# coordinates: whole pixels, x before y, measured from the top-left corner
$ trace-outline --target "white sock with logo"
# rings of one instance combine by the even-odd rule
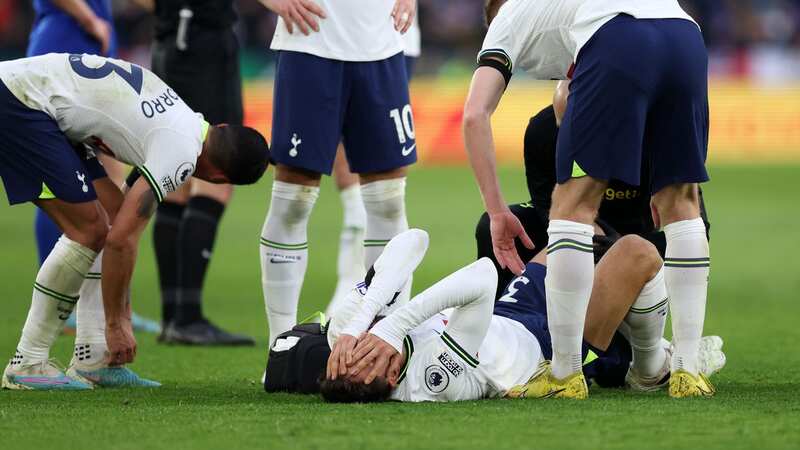
[[[93,365],[104,361],[107,350],[105,335],[105,318],[101,285],[102,251],[96,259],[80,289],[80,300],[77,306],[77,327],[73,358],[72,363],[82,366]]]
[[[270,347],[279,334],[291,329],[296,323],[297,308],[308,261],[307,227],[310,214],[319,195],[319,187],[306,186],[278,181],[274,181],[271,202],[262,231],[260,250],[262,277],[262,285],[269,326]]]
[[[552,340],[552,372],[554,377],[561,379],[582,370],[582,348],[584,324],[593,284],[594,268],[593,243],[594,229],[592,225],[563,220],[550,220],[548,230],[549,237],[547,253],[547,271],[545,282],[548,324]]]
[[[390,240],[399,233],[408,230],[408,225],[405,207],[405,197],[406,177],[377,181],[361,185],[361,189],[364,206],[366,213],[366,228],[364,242],[365,268],[371,267],[379,257]],[[410,278],[402,290],[397,300],[398,305],[404,304],[410,299],[412,279]]]
[[[65,320],[70,316],[79,298],[79,291],[86,275],[97,256],[96,252],[62,235],[38,272],[34,286],[31,305],[17,349],[18,356],[15,360],[22,363],[42,361],[49,359],[49,350],[62,330]]]
[[[664,267],[646,284],[623,321],[628,327],[628,336],[633,352],[633,368],[639,376],[646,379],[658,376],[666,361],[666,352],[663,346],[662,342],[668,309],[668,297],[664,277]]]
[[[337,261],[337,284],[334,295],[326,310],[326,315],[331,316],[338,306],[358,282],[363,281],[365,273],[364,262],[364,248],[363,243],[366,224],[366,215],[361,194],[361,190],[358,183],[344,189],[340,193],[343,210],[343,226],[340,236],[339,249]]]
[[[701,218],[672,223],[664,227],[667,244],[665,262],[665,280],[670,299],[670,308],[672,312],[672,322],[674,351],[672,359],[672,371],[682,369],[692,374],[697,374],[699,345],[702,336],[707,296],[708,279],[710,268],[709,247],[704,223]]]

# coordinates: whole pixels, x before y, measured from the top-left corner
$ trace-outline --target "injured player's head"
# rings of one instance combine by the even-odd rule
[[[268,167],[270,155],[269,146],[266,140],[259,132],[252,128],[238,125],[221,124],[210,127],[193,176],[212,183],[225,183],[239,185],[253,184],[259,180]]]

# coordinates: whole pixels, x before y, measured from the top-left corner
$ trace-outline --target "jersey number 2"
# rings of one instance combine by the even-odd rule
[[[84,64],[82,60],[82,55],[76,54],[70,54],[69,60],[72,70],[81,77],[89,79],[100,79],[104,78],[112,73],[116,73],[139,95],[143,84],[143,72],[141,68],[135,65],[131,64],[131,69],[128,71],[110,61],[106,60],[104,64],[96,68],[89,67]]]

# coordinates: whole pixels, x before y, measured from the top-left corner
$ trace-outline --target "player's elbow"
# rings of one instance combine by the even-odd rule
[[[465,133],[474,130],[479,129],[489,124],[491,112],[485,107],[476,103],[476,102],[468,100],[464,107],[462,122],[462,127]]]

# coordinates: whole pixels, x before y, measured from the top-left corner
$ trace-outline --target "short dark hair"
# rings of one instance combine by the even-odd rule
[[[231,184],[240,185],[253,184],[260,179],[268,167],[270,155],[269,146],[266,140],[259,132],[252,128],[238,125],[228,125],[215,128],[216,138],[213,145],[210,149],[210,161],[225,174]]]
[[[489,26],[494,18],[497,14],[499,9],[507,0],[485,0],[484,10],[486,25]]]
[[[335,380],[327,379],[324,373],[320,379],[320,393],[324,401],[332,403],[375,403],[387,401],[389,399],[392,389],[387,380],[378,377],[369,384],[365,384],[362,382],[357,382],[344,378],[339,378]]]

